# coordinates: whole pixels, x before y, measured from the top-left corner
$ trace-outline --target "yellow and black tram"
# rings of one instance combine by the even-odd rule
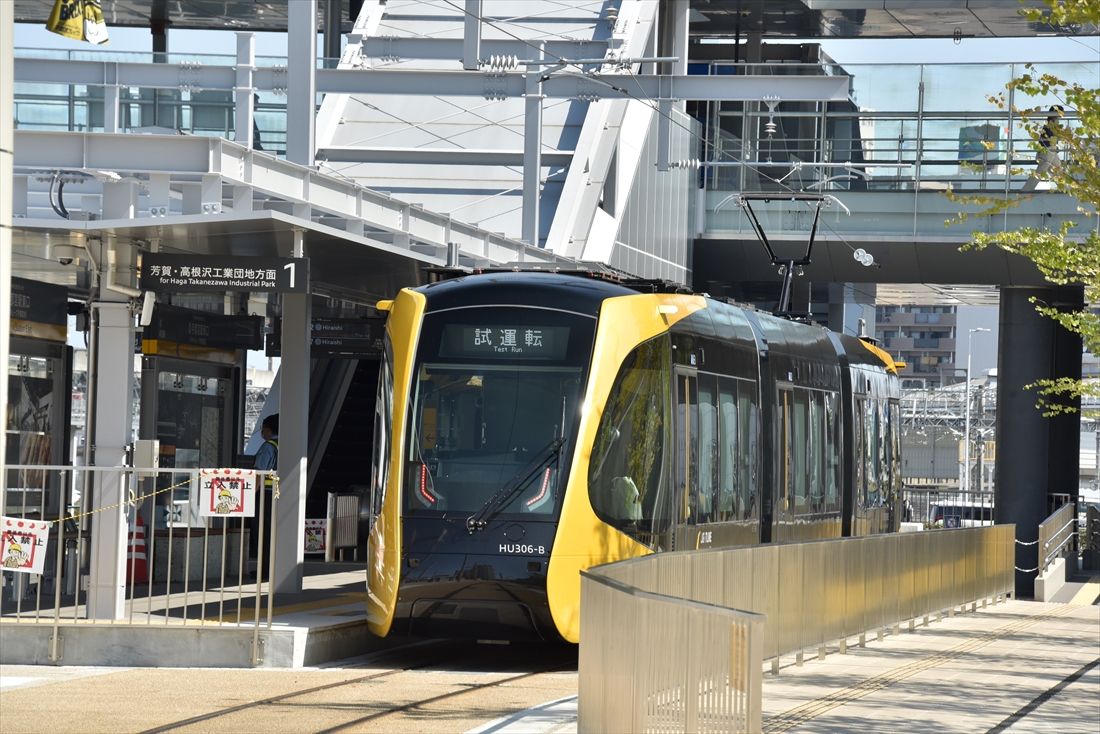
[[[379,382],[370,504],[368,615],[374,633],[498,639],[579,639],[580,569],[659,551],[864,534],[894,530],[898,521],[898,383],[895,364],[885,352],[864,341],[699,295],[688,295],[649,281],[633,283],[569,274],[510,272],[472,275],[405,290],[378,308],[388,311],[384,362]]]

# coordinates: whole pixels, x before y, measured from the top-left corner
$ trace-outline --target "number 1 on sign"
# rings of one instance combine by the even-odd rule
[[[289,263],[283,266],[283,270],[289,270],[289,286],[292,290],[295,286],[295,277],[296,263]]]

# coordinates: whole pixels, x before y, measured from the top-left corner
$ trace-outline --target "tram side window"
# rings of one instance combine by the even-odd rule
[[[720,378],[718,396],[719,436],[719,477],[716,521],[721,522],[742,518],[743,509],[740,504],[738,454],[740,446],[738,439],[737,402],[737,382]]]
[[[864,407],[865,401],[858,398],[855,402],[853,433],[854,441],[852,456],[854,463],[854,494],[853,501],[855,507],[860,508],[865,505],[866,491],[866,465],[864,425],[865,421]]]
[[[699,461],[698,465],[697,498],[694,508],[694,523],[704,523],[712,521],[714,497],[716,488],[717,453],[718,443],[717,406],[715,384],[715,378],[710,375],[699,375],[698,382],[699,429],[698,438]]]
[[[696,378],[685,374],[677,374],[676,379],[677,383],[675,413],[675,452],[674,485],[678,505],[675,518],[676,523],[688,522],[694,517],[693,502],[698,490],[699,479],[698,472],[699,446],[699,415]]]
[[[837,393],[824,393],[825,429],[827,440],[825,452],[825,497],[827,506],[832,510],[839,509],[839,488],[841,481],[841,462],[842,446],[840,425],[839,400]]]
[[[901,422],[900,407],[897,401],[890,401],[889,406],[890,448],[891,485],[894,499],[901,496],[901,457],[900,436]]]
[[[668,523],[668,493],[663,480],[663,467],[668,433],[668,409],[670,389],[669,370],[670,358],[667,338],[659,338],[638,346],[625,360],[610,391],[593,446],[588,478],[590,500],[595,511],[602,520],[616,527],[635,529],[638,533],[661,532]]]
[[[792,462],[792,495],[793,505],[796,511],[808,511],[808,483],[809,475],[807,458],[808,436],[807,426],[808,394],[802,390],[794,390],[792,396],[792,444],[791,448]]]
[[[810,411],[809,481],[810,485],[810,497],[812,508],[816,511],[824,511],[825,507],[825,488],[823,467],[824,457],[825,434],[824,393],[811,393],[809,405]]]
[[[892,499],[892,441],[890,437],[889,406],[885,401],[876,401],[876,409],[878,425],[878,462],[880,466],[879,473],[879,505],[889,507]]]
[[[902,512],[901,501],[900,429],[900,407],[898,403],[892,400],[886,405],[887,417],[887,439],[888,445],[890,481],[888,506],[890,511],[889,520],[889,529],[897,528],[897,523],[903,518],[897,516],[897,513]]]
[[[759,434],[758,429],[759,425],[755,395],[756,387],[753,383],[739,382],[737,390],[739,431],[738,436],[738,454],[739,470],[738,487],[740,499],[740,508],[739,517],[743,519],[754,517],[757,510],[755,505]]]
[[[880,466],[878,459],[880,455],[880,448],[877,401],[869,399],[863,402],[864,414],[864,447],[863,458],[865,466],[866,486],[865,507],[877,506],[880,502],[879,472]]]
[[[785,512],[789,511],[791,502],[792,462],[791,450],[792,440],[791,415],[792,407],[790,390],[780,390],[779,406],[781,423],[780,434],[782,449],[780,460],[781,481],[779,485],[781,494],[780,508]]]

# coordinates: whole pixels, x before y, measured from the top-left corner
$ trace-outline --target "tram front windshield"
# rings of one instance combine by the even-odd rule
[[[578,417],[579,401],[591,348],[594,320],[563,312],[521,308],[478,308],[452,311],[426,317],[412,392],[412,410],[408,446],[406,509],[411,512],[478,513],[551,517],[555,513],[563,486],[560,481]]]

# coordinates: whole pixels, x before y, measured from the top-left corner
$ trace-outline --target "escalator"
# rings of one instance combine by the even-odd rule
[[[360,512],[366,509],[365,497],[370,481],[370,461],[374,422],[374,412],[380,361],[376,359],[313,358],[311,362],[309,389],[309,411],[308,418],[306,519],[327,518],[329,495],[356,495],[359,499]],[[246,449],[246,454],[254,455],[260,442],[258,428]],[[277,374],[268,396],[279,396],[281,376]],[[366,529],[361,518],[358,534],[359,544],[365,544]],[[260,415],[279,411],[265,406]]]
[[[328,493],[346,494],[366,490],[370,480],[370,460],[379,362],[374,360],[316,360],[311,376],[309,487],[307,498],[307,517],[324,517]],[[347,381],[342,396],[327,394],[322,385],[332,381],[334,377],[340,377],[337,382]],[[346,375],[333,376],[333,371],[346,370]]]
[[[322,518],[327,516],[329,495],[356,495],[360,512],[366,508],[366,493],[370,480],[370,462],[377,384],[380,362],[376,360],[316,359],[311,370],[310,393],[307,518]],[[359,545],[366,545],[366,528],[361,518],[357,535]],[[366,557],[357,552],[357,557]]]

